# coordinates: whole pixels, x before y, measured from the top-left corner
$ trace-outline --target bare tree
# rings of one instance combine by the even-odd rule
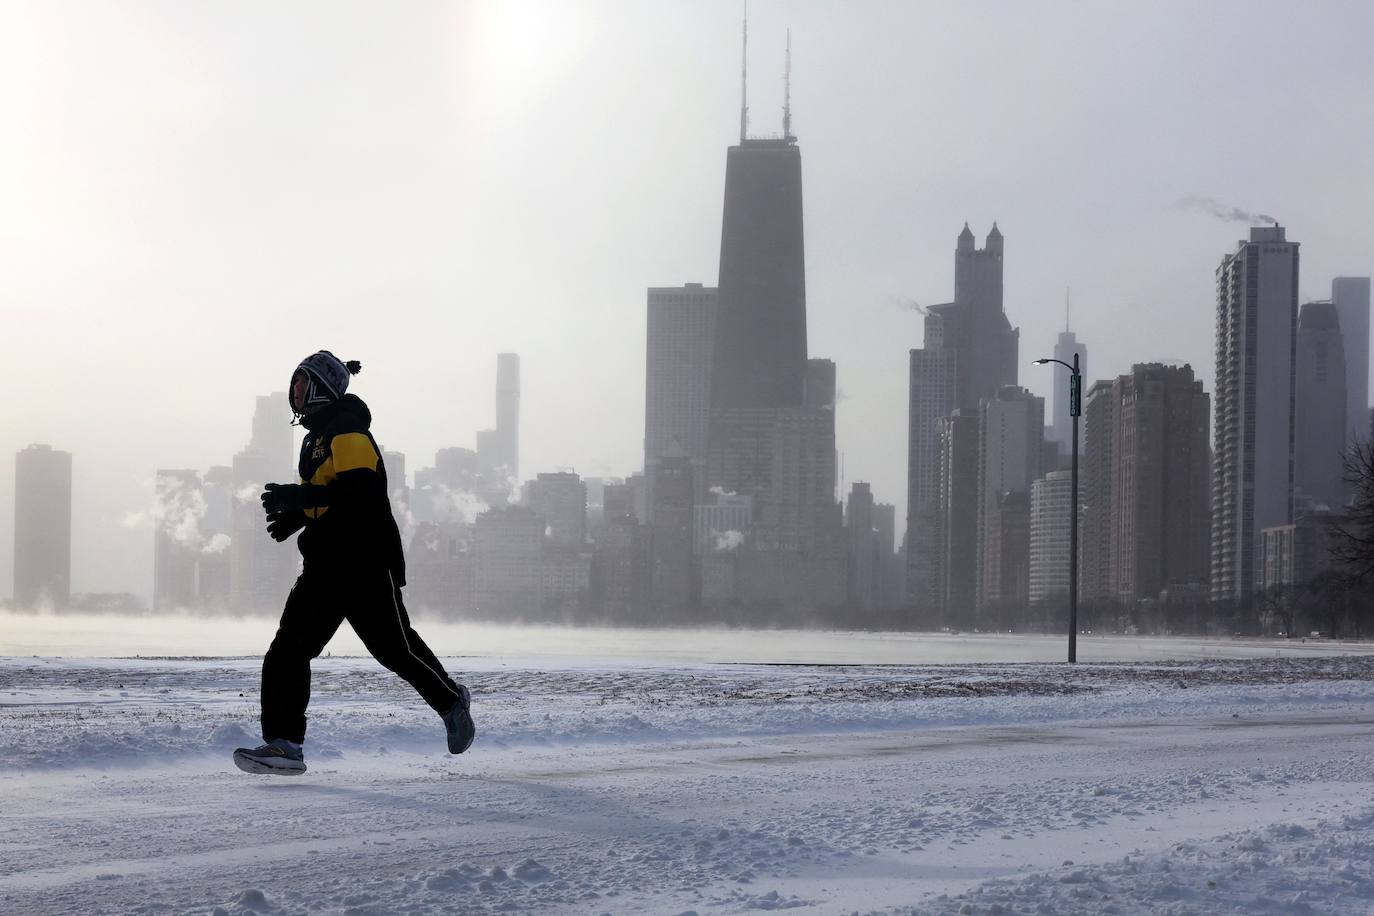
[[[1342,519],[1333,523],[1331,529],[1330,552],[1340,571],[1354,584],[1365,585],[1374,584],[1374,440],[1356,441],[1347,450],[1344,457],[1344,480],[1353,487],[1353,498]]]
[[[1293,638],[1297,600],[1290,586],[1280,584],[1271,586],[1260,593],[1256,603],[1262,632],[1268,635],[1279,635],[1289,638]]]

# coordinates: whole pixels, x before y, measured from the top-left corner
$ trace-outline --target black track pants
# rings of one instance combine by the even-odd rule
[[[304,741],[310,689],[310,661],[319,656],[345,618],[376,660],[412,685],[433,710],[441,714],[451,709],[458,695],[457,688],[432,652],[412,627],[390,573],[383,570],[312,570],[307,566],[289,595],[274,639],[265,656],[262,675],[262,728],[264,741],[281,738],[300,743]]]

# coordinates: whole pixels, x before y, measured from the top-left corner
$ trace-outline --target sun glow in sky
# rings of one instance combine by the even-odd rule
[[[555,85],[571,69],[582,63],[589,48],[590,33],[595,27],[595,12],[569,4],[516,0],[512,2],[490,2],[470,4],[454,14],[458,66],[462,98],[474,107],[473,113],[478,122],[494,128],[490,119],[496,119],[496,124],[523,130],[522,119],[554,91]]]

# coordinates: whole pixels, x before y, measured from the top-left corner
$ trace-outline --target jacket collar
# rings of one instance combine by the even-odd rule
[[[346,417],[356,421],[362,430],[370,428],[371,414],[365,403],[354,394],[346,394],[341,398],[301,418],[300,424],[307,430],[314,433],[327,429]]]

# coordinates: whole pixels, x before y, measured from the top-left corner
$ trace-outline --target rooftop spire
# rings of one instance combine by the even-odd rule
[[[786,35],[785,75],[784,80],[784,88],[785,96],[783,112],[783,136],[785,141],[790,141],[794,139],[791,130],[790,93],[791,54],[790,49],[790,29],[788,29]]]
[[[1065,331],[1066,333],[1070,332],[1070,287],[1066,286],[1065,307],[1066,314],[1065,327]]]
[[[957,239],[956,246],[956,250],[960,252],[972,252],[975,246],[974,237],[966,221],[964,226]]]
[[[741,144],[747,137],[748,112],[747,103],[747,0],[745,0],[744,7],[742,51],[741,94],[740,133]]]

